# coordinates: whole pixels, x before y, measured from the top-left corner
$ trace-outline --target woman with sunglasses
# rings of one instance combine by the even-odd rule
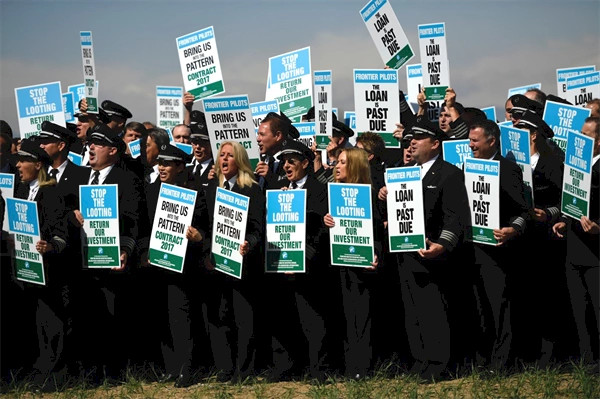
[[[39,142],[33,139],[24,139],[18,154],[17,167],[21,181],[15,192],[15,198],[37,202],[39,223],[40,241],[35,243],[35,249],[42,255],[46,285],[24,283],[25,296],[32,298],[31,306],[35,313],[39,353],[33,365],[32,386],[44,392],[50,392],[61,386],[66,376],[66,367],[63,356],[65,343],[66,311],[63,295],[66,277],[61,269],[61,264],[64,260],[60,255],[67,245],[66,208],[56,188],[56,180],[48,177],[47,168],[52,163],[47,154],[40,146]]]
[[[241,380],[254,373],[256,345],[254,321],[254,309],[264,266],[261,248],[263,240],[265,209],[265,197],[254,176],[246,151],[240,143],[227,141],[222,143],[218,150],[214,170],[214,177],[210,182],[203,197],[206,202],[208,220],[206,224],[208,234],[212,233],[213,229],[216,192],[218,187],[249,197],[249,205],[245,238],[238,252],[244,257],[241,280],[215,270],[215,265],[208,246],[204,256],[204,263],[209,273],[207,280],[207,317],[209,337],[218,381]]]
[[[373,206],[377,200],[377,193],[371,188],[371,197],[373,224],[375,258],[370,267],[363,268],[355,267],[339,267],[339,272],[343,312],[345,323],[346,339],[344,343],[345,376],[354,379],[365,378],[372,365],[373,355],[373,349],[371,337],[372,320],[371,307],[371,299],[375,285],[375,271],[379,263],[378,257],[381,253],[381,240],[383,236],[383,223],[377,206]],[[345,148],[339,153],[334,174],[336,183],[372,184],[368,155],[363,149],[355,148]],[[335,226],[335,222],[331,214],[327,213],[324,218],[324,225],[330,228]]]

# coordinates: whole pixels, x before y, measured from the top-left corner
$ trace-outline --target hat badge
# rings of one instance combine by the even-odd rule
[[[162,144],[160,150],[161,148],[161,152],[162,151],[166,150],[167,147],[166,144]]]

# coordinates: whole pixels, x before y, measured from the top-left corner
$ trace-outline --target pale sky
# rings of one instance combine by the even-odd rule
[[[0,119],[6,120],[16,133],[18,126],[14,88],[57,81],[61,82],[63,93],[68,86],[83,83],[79,30],[92,30],[100,101],[109,99],[127,107],[133,113],[133,120],[156,122],[155,86],[183,86],[175,38],[210,26],[214,27],[227,95],[248,94],[251,102],[264,101],[269,57],[310,46],[313,70],[331,69],[333,74],[333,105],[343,113],[354,109],[352,74],[354,68],[383,68],[383,63],[359,13],[367,0],[249,1],[208,0],[204,1],[126,0],[119,1],[56,1],[0,0]],[[409,64],[420,63],[417,34],[417,24],[445,22],[450,68],[451,86],[457,91],[457,100],[465,106],[485,107],[495,105],[500,119],[508,88],[541,82],[543,92],[556,94],[556,69],[592,65],[600,70],[600,0],[554,1],[550,0],[492,1],[411,1],[389,0],[416,54]],[[404,66],[400,71],[400,88],[406,91],[406,72]]]

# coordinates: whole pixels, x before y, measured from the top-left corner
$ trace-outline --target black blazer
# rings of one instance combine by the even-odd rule
[[[138,238],[141,221],[147,221],[145,198],[143,196],[143,186],[141,180],[132,172],[121,168],[115,165],[107,176],[103,184],[118,184],[118,190],[119,223],[120,229],[120,242],[121,250],[125,250],[130,257],[136,244]],[[89,171],[80,184],[87,185],[93,170],[90,168],[85,168]]]
[[[525,230],[527,222],[530,220],[530,210],[526,202],[524,192],[523,173],[519,166],[515,163],[504,158],[498,152],[494,158],[494,160],[500,161],[500,224],[501,228],[508,227],[512,227],[521,233]]]
[[[185,173],[187,173],[190,184],[190,188],[194,189],[199,192],[206,190],[208,186],[210,181],[208,178],[211,169],[214,165],[214,160],[211,160],[208,165],[204,172],[198,177],[194,173],[194,167],[198,164],[195,160],[193,165],[187,166],[185,169]],[[200,164],[196,167],[200,168]]]
[[[470,211],[467,193],[464,181],[464,175],[459,168],[443,160],[441,153],[422,179],[426,237],[430,240],[445,247],[446,251],[444,257],[456,247],[463,242],[465,235],[471,224]]]

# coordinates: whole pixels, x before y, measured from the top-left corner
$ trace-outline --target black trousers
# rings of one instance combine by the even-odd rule
[[[221,372],[225,376],[242,379],[254,373],[256,346],[254,331],[254,318],[252,285],[248,282],[242,280],[236,281],[232,278],[215,271],[213,275],[208,276],[210,289],[207,293],[205,312],[214,364],[217,372]]]
[[[475,264],[479,266],[479,278],[475,282],[475,289],[482,328],[482,334],[477,352],[478,363],[482,366],[497,368],[502,368],[506,366],[511,354],[511,347],[513,335],[511,323],[512,322],[511,313],[512,289],[511,291],[508,269],[506,262],[511,260],[507,258],[506,252],[509,248],[503,248],[474,244]]]
[[[599,348],[600,336],[599,332],[600,328],[600,266],[582,266],[567,262],[566,269],[566,273],[567,281],[573,314],[575,320],[579,345],[579,356],[587,363],[595,362],[596,363],[600,361],[600,352]]]
[[[359,376],[365,376],[372,366],[373,354],[373,349],[371,337],[372,330],[371,301],[372,290],[376,276],[375,272],[351,267],[340,267],[339,272],[343,312],[346,330],[344,346],[345,376],[352,378]]]
[[[405,254],[399,257],[398,270],[405,315],[405,326],[411,352],[416,362],[412,371],[429,377],[438,376],[446,370],[450,359],[451,351],[451,334],[446,303],[443,290],[444,267],[448,266],[447,262],[423,261],[417,259],[418,254]]]

